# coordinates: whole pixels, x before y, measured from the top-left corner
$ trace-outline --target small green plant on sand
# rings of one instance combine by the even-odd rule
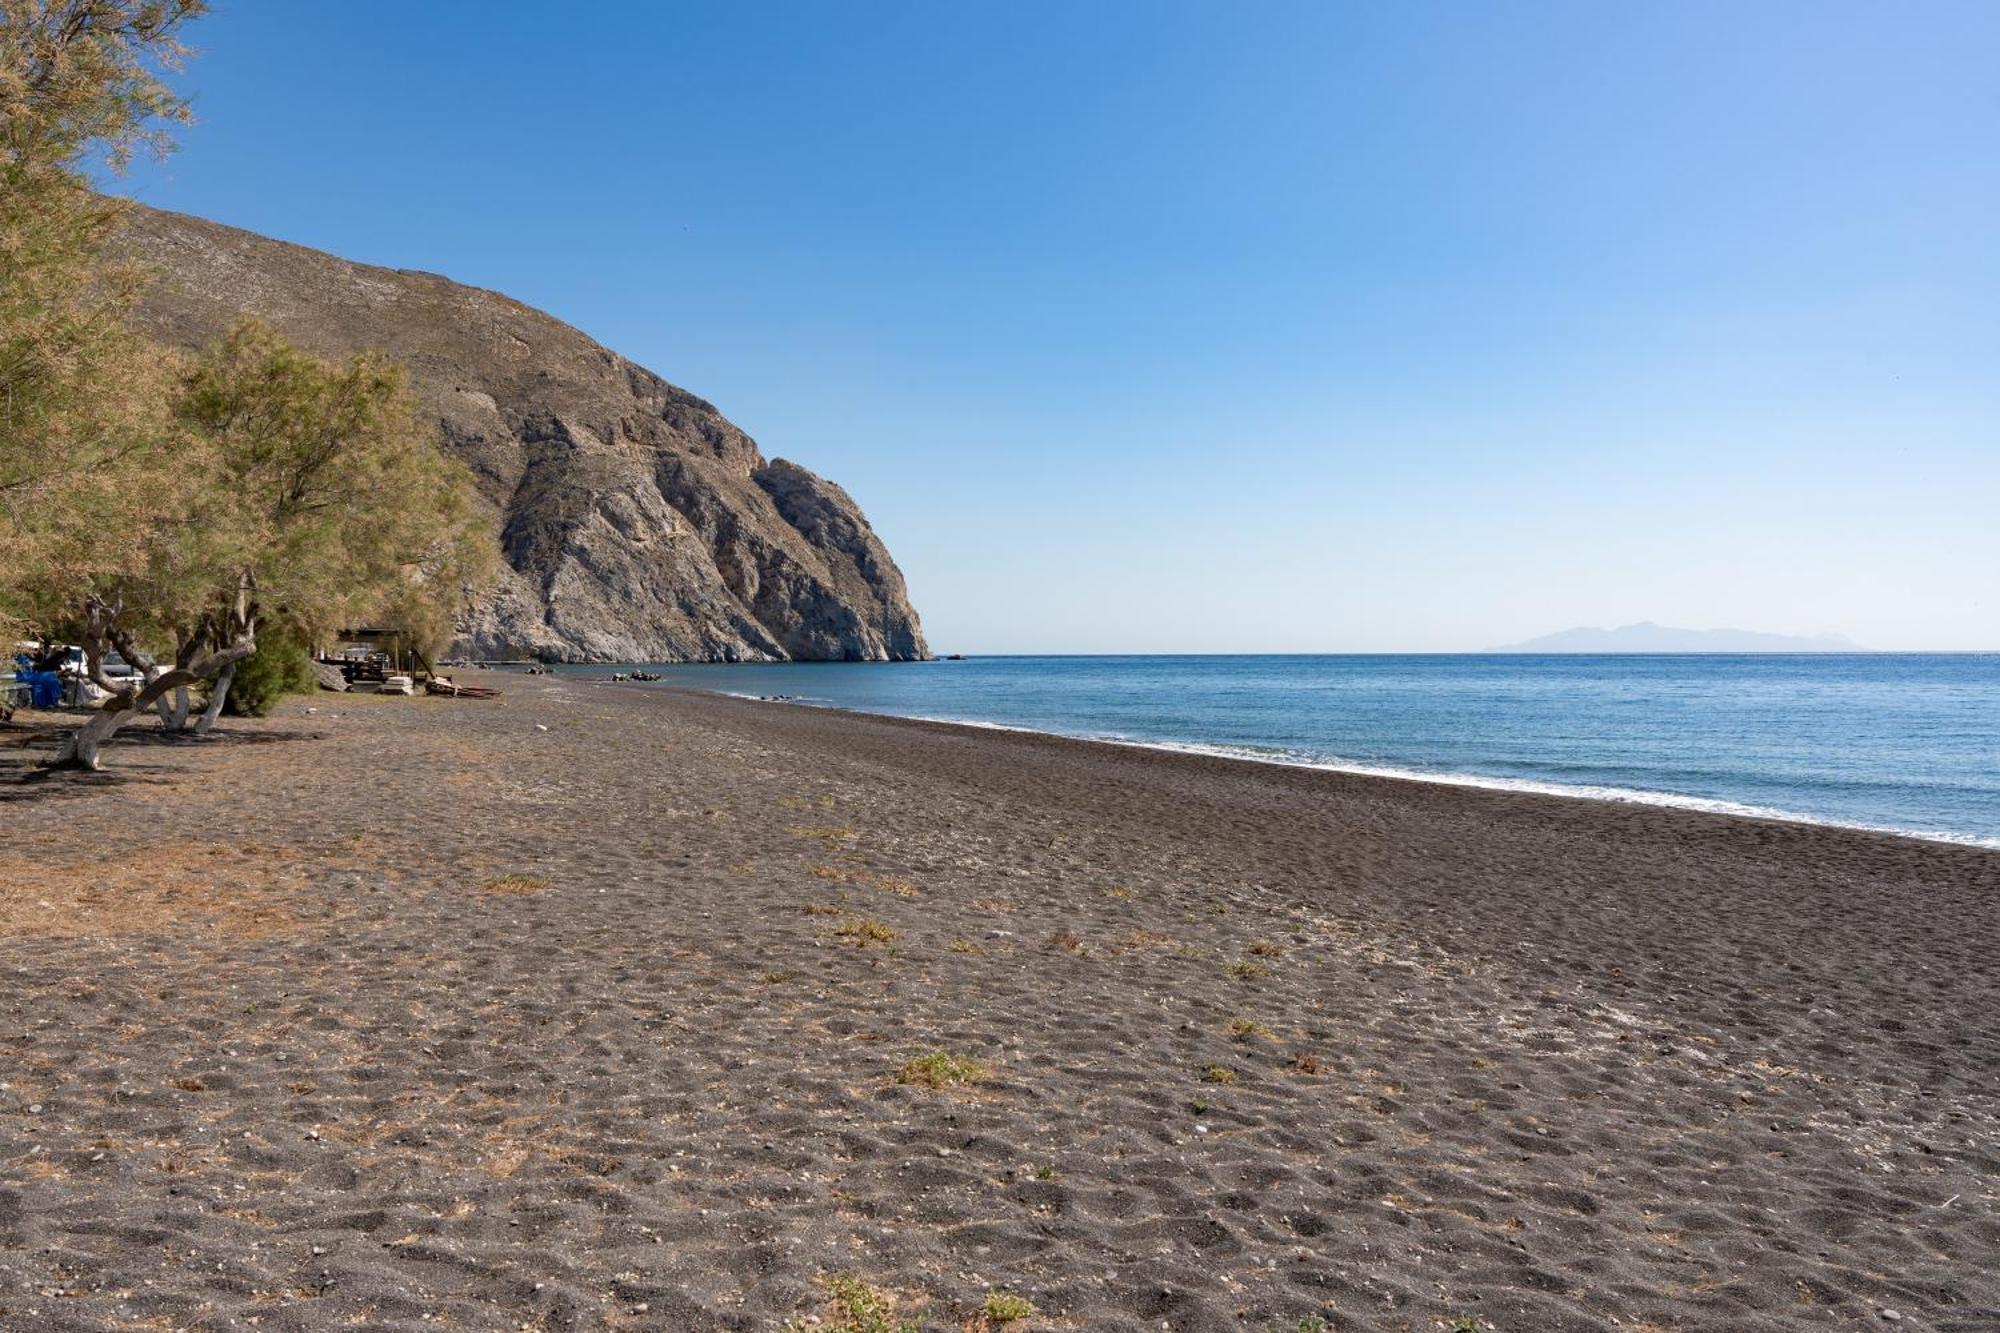
[[[978,945],[969,940],[961,938],[953,940],[948,946],[949,951],[956,953],[976,955],[983,954],[984,950]]]
[[[1020,1296],[995,1290],[989,1292],[982,1310],[984,1317],[992,1323],[1005,1324],[1028,1318],[1035,1314],[1035,1308],[1031,1302]]]
[[[1263,1024],[1254,1020],[1239,1018],[1229,1021],[1228,1031],[1232,1039],[1242,1042],[1247,1042],[1255,1038],[1271,1036],[1271,1030]]]
[[[1451,1322],[1448,1326],[1448,1333],[1485,1333],[1485,1327],[1477,1317],[1469,1315],[1462,1315]]]
[[[1239,1077],[1234,1070],[1222,1065],[1210,1065],[1203,1076],[1203,1082],[1220,1085],[1234,1085],[1239,1081]]]
[[[1234,977],[1241,980],[1258,979],[1268,974],[1268,968],[1261,964],[1244,960],[1229,963],[1227,971]]]
[[[785,1333],[805,1333],[810,1328],[815,1333],[920,1333],[920,1325],[916,1320],[894,1321],[893,1300],[853,1275],[828,1273],[820,1279],[831,1307],[828,1320],[811,1324],[801,1320],[790,1320],[785,1326]]]
[[[983,1081],[988,1072],[986,1066],[978,1060],[941,1051],[932,1051],[911,1058],[897,1071],[896,1082],[905,1085],[940,1089]]]
[[[1059,1179],[1059,1171],[1052,1165],[1045,1164],[1036,1167],[1033,1172],[1034,1179],[1042,1181],[1053,1181]]]
[[[897,931],[883,922],[870,918],[855,918],[844,922],[836,928],[835,935],[854,941],[856,945],[864,948],[874,944],[887,943],[897,939]]]

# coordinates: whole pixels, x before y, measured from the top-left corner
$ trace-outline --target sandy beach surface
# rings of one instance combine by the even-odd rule
[[[28,778],[53,719],[30,713],[0,732],[0,1329],[572,1329],[1587,1330],[2000,1330],[2000,853],[1864,833],[1316,772],[611,684],[475,673],[507,691],[500,702],[317,696],[207,743],[167,743],[138,727],[101,778]]]

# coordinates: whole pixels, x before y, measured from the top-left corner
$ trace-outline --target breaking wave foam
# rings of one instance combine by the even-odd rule
[[[920,721],[996,731],[1013,732],[1381,778],[1578,799],[1590,799],[1878,833],[2000,851],[2000,838],[1887,824],[1840,820],[1772,807],[1723,799],[1616,786],[1574,783],[1343,761],[1278,747],[1141,739],[1115,734],[1069,732],[960,717],[884,713]],[[786,700],[825,707],[815,700]]]
[[[1255,747],[1188,742],[1135,740],[1127,737],[1077,737],[1129,746],[1383,778],[1580,799],[1593,799],[1896,835],[2000,851],[2000,838],[1858,821],[1845,821],[1767,806],[1699,796],[1595,784],[1579,784],[1448,771],[1436,771],[1341,761]]]
[[[813,696],[772,696],[713,688],[707,692],[746,700],[845,710],[983,730],[1011,732],[1397,780],[1672,808],[1707,813],[1878,833],[1981,849],[2000,850],[2000,837],[1840,819],[1727,799],[1607,785],[1587,784],[1347,761],[1280,747],[1186,741],[1141,739],[1119,734],[1072,732],[971,718],[895,712],[853,706]]]

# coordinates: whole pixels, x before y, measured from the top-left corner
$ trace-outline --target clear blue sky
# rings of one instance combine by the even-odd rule
[[[889,541],[939,651],[1455,650],[1626,620],[1846,634],[1874,647],[2000,647],[2000,3],[1287,3],[281,4],[218,0],[186,78],[201,120],[165,167],[140,166],[122,187],[144,199],[368,261],[438,271],[536,304],[714,402],[762,443],[848,486]]]

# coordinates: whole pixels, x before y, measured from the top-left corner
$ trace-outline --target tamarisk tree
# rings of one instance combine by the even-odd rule
[[[209,680],[209,704],[194,729],[205,733],[221,711],[238,663],[256,651],[258,629],[273,615],[309,638],[388,614],[445,636],[468,594],[485,575],[490,544],[475,516],[469,474],[441,453],[399,367],[370,353],[333,363],[299,349],[261,322],[247,319],[193,362],[182,379],[172,407],[187,467],[200,477],[174,521],[159,525],[143,571],[86,594],[81,641],[100,685],[115,692],[70,741],[57,762],[96,769],[101,747],[117,730],[173,692]],[[139,646],[139,625],[150,625],[176,642],[174,666],[161,670]],[[143,685],[119,689],[98,667],[111,648],[146,672]]]
[[[165,81],[184,56],[180,31],[206,8],[202,0],[0,0],[0,632],[65,631],[85,645],[89,674],[110,696],[66,745],[58,762],[96,768],[104,741],[156,705],[172,727],[187,724],[189,687],[210,681],[208,708],[193,726],[205,732],[226,700],[235,665],[255,651],[259,624],[276,614],[305,635],[386,610],[434,631],[445,625],[481,563],[464,472],[440,456],[392,365],[366,356],[337,367],[304,354],[261,325],[244,325],[189,365],[138,337],[126,319],[142,273],[107,257],[106,245],[126,206],[97,192],[84,167],[96,162],[117,170],[138,150],[166,151],[170,126],[188,120],[186,103]],[[103,660],[114,649],[145,673],[138,685],[108,678]],[[171,666],[154,661],[146,645],[171,644]]]

